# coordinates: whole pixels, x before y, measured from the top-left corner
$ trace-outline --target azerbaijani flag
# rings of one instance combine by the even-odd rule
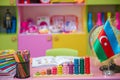
[[[107,20],[103,28],[100,32],[96,40],[95,41],[94,45],[93,43],[93,48],[97,56],[100,61],[101,62],[102,62],[120,53],[120,46],[115,35],[111,25],[110,22],[110,20]]]

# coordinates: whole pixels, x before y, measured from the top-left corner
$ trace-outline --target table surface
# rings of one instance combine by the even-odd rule
[[[47,76],[35,77],[33,76],[36,72],[45,69],[43,68],[47,68],[48,67],[40,68],[32,68],[30,65],[30,77],[22,80],[98,80],[98,79],[101,80],[120,80],[120,73],[113,74],[112,76],[105,76],[101,74],[103,73],[99,70],[99,66],[101,65],[96,58],[92,57],[91,60],[91,75],[76,75],[78,76],[74,75],[67,75],[61,76],[63,75],[59,76]],[[0,80],[21,80],[21,79],[14,78],[0,77]],[[116,64],[120,64],[119,60],[120,62],[120,57],[114,60]]]

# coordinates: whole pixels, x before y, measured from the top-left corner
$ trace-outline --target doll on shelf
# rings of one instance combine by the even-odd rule
[[[29,19],[26,20],[28,21],[23,21],[21,24],[21,29],[20,33],[26,34],[31,33],[37,33],[38,31],[37,26],[34,24],[33,19],[29,18]]]
[[[78,17],[74,15],[66,15],[65,18],[65,22],[64,31],[65,33],[76,32],[78,28]]]
[[[41,16],[37,18],[37,19],[38,32],[41,34],[48,34],[49,33],[49,29],[48,28],[50,25],[50,18],[47,16]]]
[[[27,21],[28,23],[28,32],[31,33],[37,33],[38,31],[36,24],[35,26],[33,21],[30,17]]]
[[[48,26],[45,22],[43,22],[38,26],[39,28],[39,33],[41,34],[45,34],[49,33]]]
[[[4,26],[6,29],[6,33],[11,33],[12,25],[12,16],[8,8],[7,10],[4,17]]]

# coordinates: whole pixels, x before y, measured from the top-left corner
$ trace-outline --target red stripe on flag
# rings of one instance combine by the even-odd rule
[[[104,51],[105,52],[107,57],[109,58],[115,55],[114,54],[114,53],[111,46],[109,41],[104,30],[102,29],[99,35],[98,34],[98,38],[100,42],[102,47],[103,47]]]

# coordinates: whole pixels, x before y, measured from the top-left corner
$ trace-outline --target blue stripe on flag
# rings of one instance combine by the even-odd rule
[[[107,20],[104,26],[104,31],[105,31],[109,41],[114,52],[114,54],[116,54],[120,53],[120,47],[116,37],[114,33],[111,25],[109,20]]]

